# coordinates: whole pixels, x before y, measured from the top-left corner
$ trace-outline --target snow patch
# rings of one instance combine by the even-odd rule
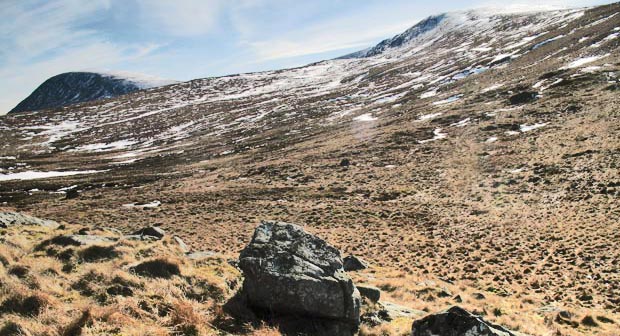
[[[590,63],[594,62],[598,60],[606,57],[610,55],[611,54],[607,54],[603,55],[598,55],[580,58],[577,59],[572,62],[566,66],[561,68],[562,69],[568,69],[577,68]]]
[[[526,124],[520,125],[520,131],[525,133],[545,126],[549,123],[535,123],[537,124],[528,125]]]
[[[430,90],[432,91],[428,91],[421,94],[420,97],[422,99],[433,97],[437,95],[437,91],[435,90]]]
[[[97,143],[80,146],[70,151],[80,151],[101,152],[119,150],[125,149],[130,147],[130,146],[134,145],[139,142],[132,140],[122,140],[109,143]]]
[[[484,93],[496,90],[504,86],[504,84],[498,83],[500,84],[495,84],[482,90],[482,93]]]
[[[447,134],[443,133],[441,133],[442,129],[440,128],[438,128],[433,131],[434,137],[430,139],[422,140],[418,140],[418,143],[421,144],[430,142],[446,138],[447,136]]]
[[[155,208],[160,206],[161,204],[161,202],[157,200],[152,202],[146,203],[136,203],[124,204],[123,207],[130,208]]]
[[[430,120],[442,115],[444,113],[440,112],[436,112],[438,113],[433,113],[420,116],[417,120],[417,121],[421,121]]]
[[[27,171],[16,173],[0,174],[0,181],[19,180],[26,180],[41,179],[57,177],[70,176],[74,175],[91,174],[98,173],[104,171],[90,170],[85,171],[49,171],[45,172],[37,171]]]
[[[452,103],[457,101],[460,100],[463,95],[455,95],[443,100],[433,102],[432,104],[435,105],[443,105]]]
[[[467,118],[452,124],[449,126],[463,127],[469,124],[471,120],[471,118]]]
[[[377,118],[372,116],[372,114],[368,113],[364,113],[366,114],[363,114],[353,118],[353,120],[363,122],[375,121],[379,119]]]

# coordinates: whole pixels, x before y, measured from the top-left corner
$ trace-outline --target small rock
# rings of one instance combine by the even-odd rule
[[[126,235],[122,237],[125,239],[135,241],[144,241],[151,242],[155,241],[160,240],[160,239],[154,236],[146,235]]]
[[[96,244],[107,243],[112,243],[117,240],[112,238],[107,237],[92,235],[63,235],[52,238],[50,242],[55,245],[66,246],[83,246]]]
[[[389,321],[399,317],[405,317],[407,318],[423,316],[427,313],[420,310],[416,310],[411,308],[389,302],[379,302],[383,308],[383,313],[386,318],[383,319],[389,318]]]
[[[374,312],[368,312],[364,313],[361,317],[361,323],[374,327],[382,324],[387,321],[383,320],[378,312],[376,311]]]
[[[71,189],[66,191],[65,198],[66,200],[78,198],[80,195],[79,191],[75,189]]]
[[[442,312],[430,315],[422,319],[413,322],[411,336],[508,336],[516,336],[519,335],[501,326],[492,324],[473,314],[457,306],[451,308]]]
[[[197,251],[199,252],[186,253],[186,257],[189,259],[194,260],[200,260],[214,257],[218,255],[216,252],[208,251]]]
[[[182,252],[186,253],[189,252],[189,248],[180,237],[176,236],[173,237],[174,240],[178,245]]]
[[[526,92],[521,92],[514,95],[509,98],[509,101],[511,105],[518,105],[523,104],[530,103],[536,100],[538,93],[536,92],[524,91]]]
[[[348,272],[353,271],[362,270],[368,268],[368,264],[362,259],[351,255],[346,257],[343,260],[343,266],[344,270]]]
[[[149,236],[155,237],[159,239],[163,239],[163,238],[166,234],[164,230],[158,227],[154,226],[150,227],[149,227],[141,229],[133,233],[132,235]]]
[[[437,295],[439,296],[437,297],[444,298],[451,297],[452,295],[452,293],[446,289],[443,289],[439,291]]]
[[[57,222],[49,220],[45,220],[24,214],[15,212],[0,212],[0,228],[7,228],[13,226],[21,225],[40,226],[55,229],[59,227],[59,225]]]
[[[358,285],[356,286],[359,291],[361,296],[364,297],[368,298],[369,300],[373,302],[377,302],[380,300],[380,296],[381,292],[379,288],[373,286],[367,285]]]
[[[480,293],[473,293],[472,296],[474,299],[479,300],[484,300],[486,298],[484,294]]]
[[[350,160],[346,158],[344,158],[341,160],[339,165],[342,167],[348,167],[350,164]]]

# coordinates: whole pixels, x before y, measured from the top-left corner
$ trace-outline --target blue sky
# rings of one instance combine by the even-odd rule
[[[137,72],[171,79],[182,80],[296,66],[341,55],[367,47],[404,30],[426,16],[443,12],[480,7],[506,6],[506,1],[472,0],[465,1],[451,0],[422,1],[408,0],[96,0],[0,0],[0,114],[7,112],[46,79],[60,73],[70,71],[95,71],[100,70]],[[614,2],[601,0],[544,0],[546,6],[585,6]],[[512,4],[535,5],[544,1],[520,0]]]

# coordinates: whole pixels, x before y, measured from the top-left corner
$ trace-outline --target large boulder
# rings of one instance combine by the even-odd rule
[[[436,314],[430,315],[422,319],[413,322],[411,336],[514,336],[523,335],[507,330],[501,326],[492,324],[473,314],[457,306],[453,306],[447,310]]]
[[[338,335],[350,334],[359,326],[360,316],[360,294],[344,270],[342,260],[339,251],[321,239],[306,232],[297,225],[279,222],[265,221],[256,230],[250,243],[240,254],[239,266],[244,274],[242,294],[250,307],[278,316],[294,316],[298,318],[308,318],[334,321],[349,326],[346,333],[342,333],[343,327],[337,327]]]
[[[24,214],[15,212],[0,212],[0,228],[7,228],[11,226],[25,225],[46,227],[54,229],[59,227],[58,223],[54,221],[42,219]]]

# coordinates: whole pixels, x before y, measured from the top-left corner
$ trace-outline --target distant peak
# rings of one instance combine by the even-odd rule
[[[60,107],[78,103],[119,96],[140,90],[173,84],[178,82],[152,76],[128,72],[96,71],[85,71],[81,72],[68,72],[59,74],[49,78],[13,109],[9,113],[21,112]]]
[[[399,47],[420,36],[437,28],[448,16],[446,13],[430,16],[421,21],[404,32],[393,37],[382,41],[378,44],[376,46],[341,57],[342,59],[351,58],[361,58],[374,56],[382,53],[386,50]]]

